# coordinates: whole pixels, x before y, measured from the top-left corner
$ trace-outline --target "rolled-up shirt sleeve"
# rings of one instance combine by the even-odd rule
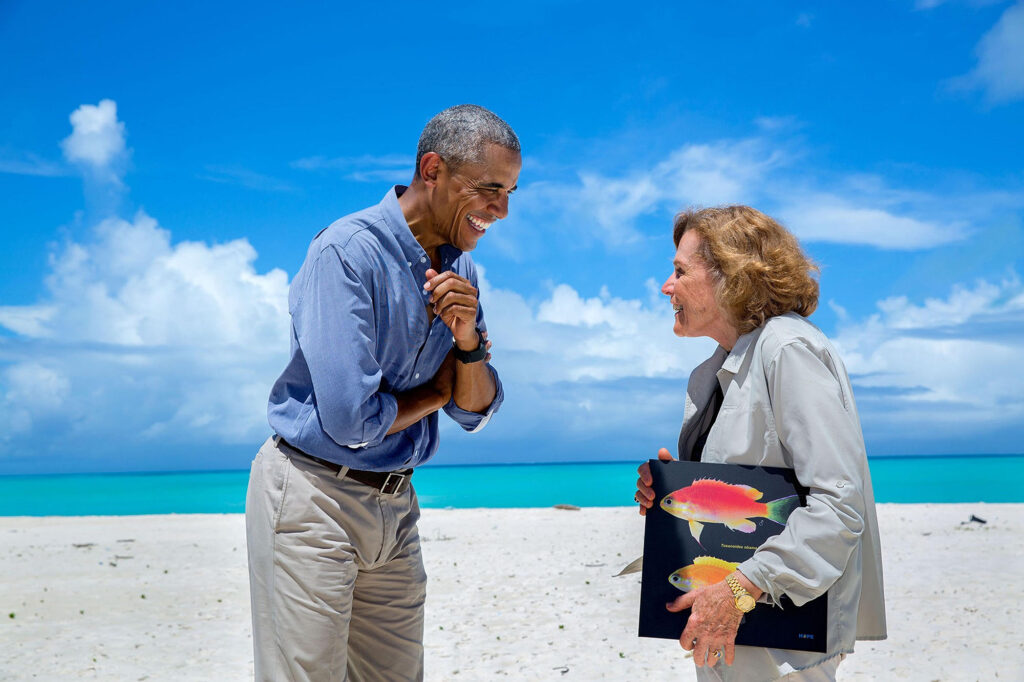
[[[497,372],[489,363],[487,367],[491,374],[495,385],[495,396],[488,408],[482,413],[470,412],[459,407],[452,398],[443,408],[446,413],[465,430],[471,433],[478,432],[487,424],[491,417],[498,409],[502,403],[504,397],[502,385]]]
[[[835,373],[846,371],[826,354],[821,357],[800,341],[783,344],[771,357],[765,369],[776,429],[781,444],[791,458],[796,477],[808,489],[807,504],[792,512],[783,531],[765,542],[739,569],[775,603],[783,593],[799,606],[825,593],[844,572],[864,529],[865,503],[863,490],[866,462],[862,433],[852,398],[846,394]]]
[[[330,246],[322,251],[313,265],[301,297],[292,311],[292,320],[298,343],[311,375],[317,415],[326,434],[340,445],[351,447],[374,446],[382,441],[396,418],[398,409],[396,397],[381,390],[382,371],[375,354],[377,344],[374,309],[371,293],[337,246]]]

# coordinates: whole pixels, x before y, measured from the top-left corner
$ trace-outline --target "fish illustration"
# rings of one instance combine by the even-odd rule
[[[699,556],[694,559],[694,563],[679,569],[669,575],[668,580],[673,586],[684,592],[695,590],[708,585],[722,581],[740,565],[710,556]]]
[[[758,502],[764,494],[750,486],[728,483],[713,479],[697,479],[689,486],[675,491],[664,497],[660,503],[661,509],[678,518],[688,521],[691,534],[699,545],[704,523],[720,523],[732,530],[751,534],[757,529],[753,518],[766,518],[785,526],[786,517],[799,505],[799,496],[793,495],[766,503]]]

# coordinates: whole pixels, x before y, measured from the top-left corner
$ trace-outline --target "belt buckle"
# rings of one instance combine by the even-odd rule
[[[380,493],[388,495],[397,494],[404,490],[404,484],[409,475],[395,472],[389,472],[383,484],[380,489]]]

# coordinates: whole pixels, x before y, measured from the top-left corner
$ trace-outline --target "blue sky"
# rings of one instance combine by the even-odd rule
[[[864,3],[669,3],[657,8],[596,2],[522,2],[509,5],[390,3],[380,10],[339,3],[99,3],[3,2],[0,7],[0,315],[0,473],[244,468],[266,434],[265,395],[287,357],[287,288],[314,233],[334,219],[379,200],[391,184],[408,180],[419,130],[434,113],[455,103],[482,103],[509,121],[523,141],[524,165],[509,218],[493,227],[473,255],[484,273],[483,302],[508,398],[499,416],[474,437],[446,424],[437,463],[644,459],[677,439],[687,373],[712,350],[709,341],[673,338],[671,308],[657,290],[670,269],[672,215],[684,206],[747,202],[783,220],[822,267],[822,300],[813,320],[838,344],[852,376],[870,455],[1023,451],[1024,428],[1024,168],[1024,2],[893,1]]]

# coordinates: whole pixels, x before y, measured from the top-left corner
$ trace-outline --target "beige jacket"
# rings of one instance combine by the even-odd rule
[[[877,640],[886,638],[881,555],[872,484],[858,415],[846,369],[830,342],[815,326],[794,312],[770,319],[759,328],[740,337],[730,353],[720,346],[712,357],[693,370],[689,378],[679,454],[685,459],[699,433],[698,427],[718,380],[724,393],[723,403],[705,445],[701,461],[792,468],[801,484],[810,489],[806,506],[793,511],[784,530],[764,543],[739,569],[773,601],[784,593],[798,606],[828,591],[829,634],[826,654],[775,650],[773,658],[794,669],[806,668],[840,653],[852,652],[855,639]]]

